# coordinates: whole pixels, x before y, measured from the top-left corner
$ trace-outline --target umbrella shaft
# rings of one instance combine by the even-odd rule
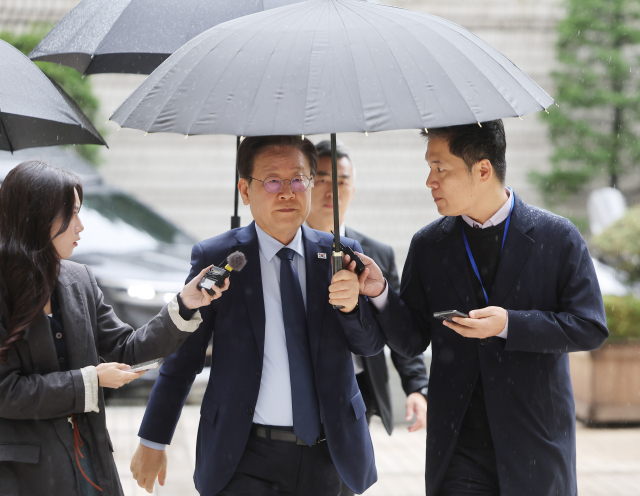
[[[235,183],[234,206],[234,214],[231,219],[231,229],[238,228],[240,227],[240,217],[238,216],[239,196],[238,184],[239,180],[239,175],[237,165],[237,152],[236,155],[236,166]],[[237,136],[236,149],[237,151],[240,144],[240,136]]]

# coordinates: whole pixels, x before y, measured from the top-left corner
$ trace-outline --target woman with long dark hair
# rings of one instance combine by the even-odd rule
[[[0,493],[4,496],[62,495],[66,496],[123,495],[112,454],[113,449],[106,428],[102,387],[118,388],[143,374],[129,371],[129,365],[168,356],[196,329],[201,321],[198,313],[188,321],[180,318],[180,308],[195,308],[208,304],[226,289],[214,287],[214,297],[195,286],[202,277],[196,277],[150,322],[136,331],[119,320],[110,306],[104,303],[102,293],[88,267],[68,261],[84,229],[78,215],[82,204],[82,184],[76,175],[37,161],[21,163],[10,171],[0,189]]]

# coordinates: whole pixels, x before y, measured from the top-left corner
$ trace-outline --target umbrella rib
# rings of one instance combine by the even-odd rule
[[[464,33],[454,29],[451,30],[455,32],[460,36],[464,38],[486,54],[489,58],[505,70],[506,73],[536,101],[537,100],[508,70],[504,65],[486,50],[486,49]],[[475,37],[477,36],[468,30],[451,22],[433,15],[434,21],[446,28],[452,29],[446,24],[451,24],[455,27],[459,27]],[[517,111],[500,91],[492,83],[491,85],[505,102],[511,108],[515,115],[519,115]],[[467,55],[461,52],[473,66],[477,68],[482,75],[488,80],[489,79]],[[446,43],[451,44],[441,33],[433,32],[438,36]],[[524,74],[532,83],[537,84],[523,72],[519,71]],[[496,76],[502,80],[502,77],[496,74]],[[483,41],[482,39],[478,37],[479,41]],[[427,50],[429,49],[425,46]]]
[[[425,50],[431,54],[433,60],[438,64],[442,71],[450,81],[452,86],[460,95],[462,99],[467,105],[471,114],[477,123],[478,119],[468,104],[466,99],[451,77],[433,54],[427,45],[405,28],[405,26],[396,21],[395,21],[398,26],[425,48]],[[489,57],[506,70],[503,65],[476,43],[474,45],[483,50]],[[512,110],[516,115],[517,112],[501,93],[496,89],[496,91]],[[444,42],[451,45],[448,39],[441,34],[433,31],[434,35],[438,36]],[[380,33],[378,29],[373,26],[370,21],[357,12],[354,12],[357,14],[371,25],[373,29]],[[443,23],[439,22],[439,18],[436,16],[431,16],[435,22],[444,25]],[[452,30],[469,41],[474,42],[457,31]],[[396,57],[390,49],[389,51],[390,55],[397,61]],[[470,61],[475,68],[478,67]],[[486,76],[480,71],[480,72],[486,79]],[[409,89],[410,92],[415,101],[413,94]],[[468,60],[469,60],[467,56],[463,54]],[[350,10],[355,11],[352,7]],[[494,84],[490,85],[495,88]],[[398,63],[397,67],[401,67]]]
[[[132,0],[129,0],[126,5],[122,10],[115,20],[111,24],[109,28],[100,41],[96,46],[94,50],[94,54],[92,54],[92,64],[93,62],[93,55],[97,54],[97,53],[104,43],[107,38],[127,9],[131,6]]]
[[[509,71],[504,65],[487,51],[484,46],[474,42],[475,47],[476,46],[481,50],[489,57],[496,62],[499,66],[503,68],[506,73],[513,79],[544,109],[545,107],[540,103],[536,97],[532,95],[530,91],[525,88]],[[513,110],[514,114],[519,115],[518,111],[517,111],[500,91],[497,91],[503,99]],[[539,87],[535,81],[528,76],[525,72],[520,70],[520,73],[524,75],[530,81],[535,85]],[[463,33],[458,33],[462,36],[471,42],[473,41]],[[511,60],[507,58],[511,64],[519,70],[519,69]],[[495,75],[502,80],[502,77]],[[468,32],[472,34],[474,33]],[[507,57],[503,55],[505,58]]]
[[[4,132],[4,134],[7,138],[7,142],[9,146],[10,151],[13,155],[14,150],[12,146],[10,138],[5,125],[2,119],[2,114],[0,111],[0,126]]]
[[[243,48],[255,38],[263,29],[259,29],[249,38],[246,41],[243,45]],[[186,134],[191,134],[191,129],[194,124],[200,116],[198,112],[192,120],[188,127],[188,133]],[[214,84],[209,91],[206,98],[202,99],[203,103],[207,101],[216,88]],[[267,63],[263,72],[260,79],[260,86],[264,78],[267,71],[268,63]],[[226,68],[221,72],[220,77],[224,76],[224,72],[228,69],[229,65],[233,63],[235,59],[235,57],[229,61],[229,63]],[[257,91],[250,105],[250,108],[253,108],[257,97]],[[274,48],[270,55],[270,61],[276,49],[274,44]],[[280,40],[286,33],[283,29]],[[233,35],[233,32],[224,38],[224,40]],[[295,11],[288,14],[292,15],[298,12],[299,9]],[[207,55],[211,53],[215,48],[215,46],[212,50],[207,53]],[[278,18],[278,22],[282,22],[282,19]],[[218,46],[222,40],[215,45]]]
[[[450,81],[452,85],[460,95],[463,101],[468,104],[464,96],[454,83],[451,77],[444,69],[440,63],[427,47],[401,24],[396,21],[394,21],[397,25],[413,38],[420,44],[424,46],[427,51],[431,54],[433,60],[439,65],[443,72]],[[349,9],[360,17],[372,27],[377,32],[381,39],[384,39],[379,30],[372,24],[370,20],[366,18],[361,14],[352,8]],[[422,116],[417,103],[416,98],[411,90],[410,86],[406,83],[406,79],[403,78],[405,84],[415,103],[421,118]],[[398,62],[395,55],[389,48],[388,52],[396,63],[396,67],[400,68],[401,66]],[[469,107],[470,112],[474,118],[476,117]],[[394,6],[389,8],[395,8]]]
[[[366,119],[364,116],[364,110],[363,112],[364,104],[362,98],[361,92],[358,90],[359,101],[360,105],[360,109],[362,113],[362,127],[366,132]],[[343,20],[340,14],[338,9],[336,7],[336,12],[341,22],[346,36],[349,41],[349,32],[346,28]],[[352,50],[349,50],[349,55],[351,60],[354,73],[356,73],[356,66],[355,61]]]

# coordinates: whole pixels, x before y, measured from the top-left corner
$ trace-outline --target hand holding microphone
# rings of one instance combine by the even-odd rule
[[[247,261],[245,255],[241,252],[234,252],[227,257],[227,265],[223,268],[212,265],[204,269],[185,286],[180,294],[183,304],[190,309],[195,309],[200,307],[209,305],[212,301],[221,297],[223,292],[228,289],[230,282],[229,277],[232,271],[241,271]]]

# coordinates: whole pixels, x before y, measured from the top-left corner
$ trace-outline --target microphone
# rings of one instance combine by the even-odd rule
[[[208,271],[197,285],[198,289],[205,289],[212,297],[216,292],[212,289],[214,284],[221,289],[224,286],[226,279],[230,276],[232,271],[240,271],[243,269],[247,262],[246,256],[240,251],[236,251],[227,257],[227,263],[224,268],[216,266],[214,266]]]

